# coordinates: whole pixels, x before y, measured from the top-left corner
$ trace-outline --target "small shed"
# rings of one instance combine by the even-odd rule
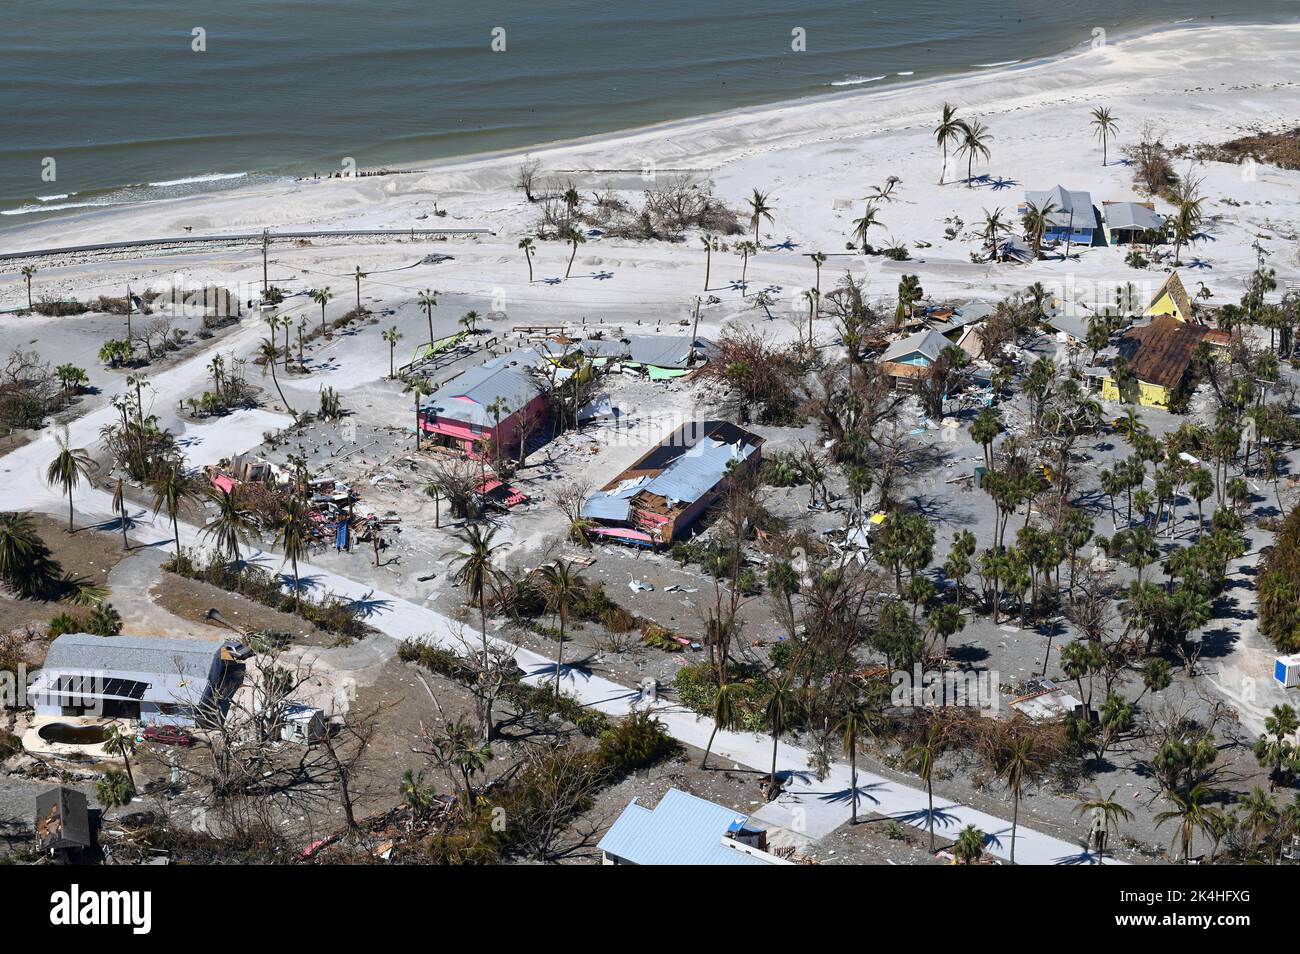
[[[91,830],[88,802],[84,794],[72,788],[57,786],[38,795],[35,825],[38,850],[57,856],[68,856],[89,849],[94,843]]]

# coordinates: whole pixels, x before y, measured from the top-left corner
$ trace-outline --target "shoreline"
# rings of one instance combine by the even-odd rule
[[[1293,22],[1176,22],[1151,30],[1130,29],[1113,37],[1108,35],[1101,51],[1084,42],[1060,52],[982,69],[976,67],[883,85],[867,84],[822,93],[670,119],[661,122],[507,148],[401,162],[383,163],[365,175],[345,178],[322,178],[263,170],[198,174],[146,184],[128,184],[110,189],[58,195],[61,203],[79,196],[102,198],[161,184],[197,184],[220,181],[236,183],[229,188],[147,199],[87,204],[84,208],[18,211],[30,205],[30,199],[17,209],[0,210],[0,239],[9,239],[53,222],[71,226],[108,216],[174,204],[230,199],[321,183],[359,183],[385,180],[392,176],[458,172],[541,155],[629,145],[639,140],[679,133],[697,133],[732,124],[755,126],[800,110],[818,112],[842,106],[848,109],[926,93],[1008,81],[1040,71],[1076,67],[1084,57],[1122,53],[1141,43],[1158,43],[1179,34],[1198,38],[1261,29],[1300,32],[1300,16]],[[775,145],[759,134],[747,144],[751,150]]]

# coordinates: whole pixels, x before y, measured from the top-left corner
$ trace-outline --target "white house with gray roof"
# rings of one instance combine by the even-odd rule
[[[105,637],[82,633],[61,635],[51,643],[45,662],[28,690],[37,716],[92,716],[137,720],[146,724],[185,726],[194,725],[199,708],[209,701],[222,676],[221,641],[127,636]]]

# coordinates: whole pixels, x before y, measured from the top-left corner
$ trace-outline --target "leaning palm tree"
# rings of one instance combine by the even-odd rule
[[[84,448],[70,448],[68,432],[66,426],[60,434],[56,436],[58,452],[48,466],[46,472],[46,484],[60,486],[68,498],[69,510],[69,533],[74,531],[73,492],[84,478],[88,480],[95,463]]]
[[[1098,787],[1091,796],[1080,796],[1080,803],[1075,810],[1078,815],[1092,814],[1101,821],[1101,838],[1098,844],[1098,862],[1104,862],[1104,849],[1112,828],[1118,830],[1120,821],[1131,821],[1134,817],[1132,812],[1116,799],[1116,790],[1105,796]]]
[[[947,167],[948,149],[950,143],[959,142],[966,128],[965,121],[957,118],[957,108],[951,104],[945,103],[942,109],[941,119],[934,130],[937,144],[941,147],[943,154],[943,161],[939,183],[943,185]]]
[[[720,729],[733,730],[740,725],[740,716],[736,704],[739,691],[737,685],[730,683],[720,685],[715,695],[712,713],[714,724],[700,765],[700,769],[706,769],[713,742]]]
[[[21,274],[25,281],[28,306],[28,311],[33,310],[32,291],[31,286],[33,278],[36,272],[36,267],[29,265],[24,265],[21,270]]]
[[[153,482],[154,499],[153,504],[154,517],[165,510],[172,527],[176,556],[180,556],[179,529],[179,515],[185,501],[197,497],[199,493],[199,483],[197,478],[186,473],[182,461],[173,460],[165,464]]]
[[[200,535],[212,539],[218,550],[233,566],[237,574],[241,567],[241,544],[245,542],[254,526],[251,516],[239,507],[234,491],[211,486],[207,490],[207,499],[216,505],[217,513],[200,531]]]
[[[862,217],[853,222],[854,229],[853,234],[864,252],[869,248],[867,240],[870,229],[878,226],[884,228],[884,224],[877,219],[878,210],[874,204],[869,204],[866,208]]]
[[[985,125],[979,120],[974,120],[964,125],[962,130],[960,144],[958,148],[958,155],[966,155],[968,163],[967,187],[971,188],[973,184],[973,162],[975,158],[979,157],[986,161],[992,156],[987,143],[993,137]]]
[[[524,254],[526,259],[529,276],[529,284],[533,282],[534,278],[532,257],[535,247],[534,240],[530,237],[525,237],[519,240],[518,247]]]
[[[293,580],[293,604],[295,613],[299,610],[301,585],[299,573],[299,561],[308,555],[308,543],[311,530],[311,515],[305,503],[294,495],[283,503],[283,511],[276,524],[276,533],[275,544],[281,548],[285,559],[291,565]]]
[[[311,295],[313,302],[319,305],[321,309],[321,320],[322,340],[323,342],[327,334],[326,315],[326,306],[333,296],[330,288],[327,286],[313,291]]]
[[[124,481],[120,477],[116,480],[112,502],[113,509],[118,512],[123,541],[123,550],[129,550],[129,541],[127,533],[129,520],[127,512],[124,491]]]
[[[135,796],[134,787],[124,773],[114,770],[110,770],[96,783],[96,794],[98,802],[105,808],[111,808],[130,804]]]
[[[566,267],[565,277],[567,280],[570,276],[572,266],[576,257],[576,253],[579,245],[585,243],[585,237],[581,231],[572,227],[570,227],[565,230],[564,238],[571,246],[571,253],[570,258]]]
[[[1108,137],[1119,130],[1116,121],[1108,107],[1096,107],[1091,112],[1092,119],[1090,125],[1095,127],[1095,136],[1103,143],[1103,167],[1107,164]]]
[[[773,223],[774,219],[771,213],[774,209],[773,205],[769,203],[769,195],[753,188],[751,197],[745,201],[750,209],[750,223],[753,229],[754,235],[753,240],[757,246],[759,239],[759,229],[763,220]]]
[[[278,381],[276,370],[276,362],[278,355],[278,349],[272,338],[264,338],[258,349],[258,354],[263,363],[265,368],[269,369],[274,385],[281,400],[288,412],[296,418],[296,411],[290,406]]]
[[[558,560],[541,568],[542,589],[549,607],[556,613],[559,623],[559,633],[555,681],[555,700],[559,700],[561,676],[563,668],[563,651],[569,614],[574,603],[583,598],[587,592],[586,582],[580,577],[580,571],[574,569],[575,564]]]
[[[933,788],[933,775],[936,764],[948,747],[948,738],[937,717],[933,717],[930,722],[922,739],[904,754],[904,764],[908,770],[916,772],[926,786],[928,802],[927,821],[929,836],[929,848],[932,854],[935,850]]]
[[[435,339],[432,317],[432,310],[438,304],[437,291],[426,289],[420,293],[417,300],[420,307],[425,309],[427,319],[430,345],[434,345]]]
[[[130,760],[130,756],[137,750],[134,732],[122,732],[119,722],[112,722],[104,729],[104,740],[102,744],[104,751],[111,755],[117,756],[123,759],[128,780],[133,790],[135,786]]]
[[[482,665],[485,671],[489,664],[490,654],[486,620],[487,612],[486,602],[488,589],[498,579],[498,572],[494,564],[497,554],[506,545],[493,543],[497,528],[491,527],[485,531],[479,525],[471,524],[456,538],[466,547],[463,551],[446,554],[444,558],[450,558],[451,578],[454,584],[465,586],[479,610],[482,645]],[[485,741],[491,742],[495,731],[492,718],[493,699],[490,693],[486,693],[483,700],[483,730]]]

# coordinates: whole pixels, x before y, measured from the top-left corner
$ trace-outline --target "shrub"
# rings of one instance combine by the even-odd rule
[[[599,752],[601,761],[612,771],[625,774],[657,763],[680,750],[678,744],[667,732],[665,725],[648,711],[638,709],[599,736]]]
[[[12,756],[22,751],[22,745],[19,736],[7,730],[0,729],[0,763]]]
[[[76,616],[62,610],[54,616],[50,621],[47,628],[47,637],[53,639],[65,634],[82,632],[82,621]]]

